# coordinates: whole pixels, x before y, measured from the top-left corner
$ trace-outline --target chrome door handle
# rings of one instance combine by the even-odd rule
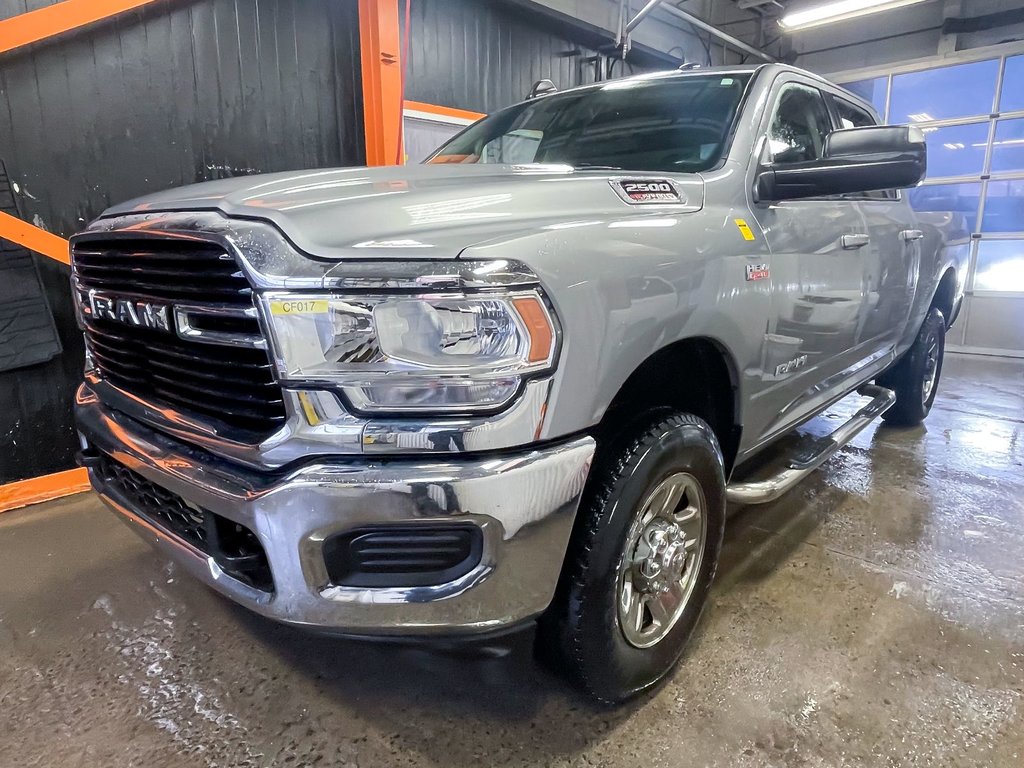
[[[914,241],[922,239],[924,235],[923,231],[918,229],[908,229],[900,232],[899,235],[900,239],[906,242]]]
[[[848,234],[841,237],[842,248],[848,250],[853,250],[861,248],[868,244],[870,239],[868,234]]]

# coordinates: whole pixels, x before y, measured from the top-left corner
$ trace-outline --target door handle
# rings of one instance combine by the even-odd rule
[[[842,236],[841,239],[842,248],[848,250],[853,250],[861,248],[868,244],[870,239],[868,234],[848,234]]]
[[[899,235],[900,239],[906,242],[914,241],[922,239],[924,235],[923,231],[918,229],[908,229],[900,232]]]

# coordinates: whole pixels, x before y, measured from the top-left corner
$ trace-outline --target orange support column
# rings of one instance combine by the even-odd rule
[[[366,157],[366,163],[371,166],[394,165],[399,159],[402,125],[402,70],[398,0],[359,0],[359,14]]]

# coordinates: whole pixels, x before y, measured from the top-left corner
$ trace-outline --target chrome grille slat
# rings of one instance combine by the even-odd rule
[[[188,308],[190,317],[201,319],[204,330],[223,335],[225,343],[202,342],[152,328],[138,327],[99,317],[86,316],[86,339],[101,379],[159,409],[167,407],[196,421],[239,430],[238,439],[255,443],[280,427],[286,419],[284,400],[266,349],[226,343],[235,339],[262,339],[262,331],[255,311],[252,288],[237,262],[217,244],[190,240],[113,238],[76,243],[73,249],[74,276],[80,288],[118,297],[141,297],[169,307]]]

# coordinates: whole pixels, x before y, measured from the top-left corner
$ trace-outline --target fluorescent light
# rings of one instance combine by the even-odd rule
[[[787,30],[804,29],[854,18],[930,0],[835,0],[826,2],[807,8],[786,13],[779,21],[780,26]]]

